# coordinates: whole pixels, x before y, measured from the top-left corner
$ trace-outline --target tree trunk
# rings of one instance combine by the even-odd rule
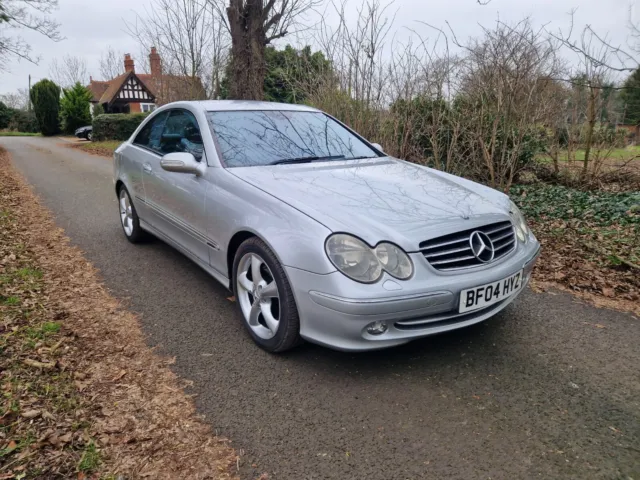
[[[232,41],[231,75],[229,89],[230,98],[248,100],[262,100],[264,96],[264,81],[266,73],[265,50],[267,41],[263,20],[263,0],[231,0],[227,11]]]
[[[554,171],[554,174],[557,176],[559,173],[559,148],[557,144],[553,144],[550,149],[549,152],[552,159]]]
[[[585,150],[582,174],[583,178],[586,178],[588,172],[588,168],[592,143],[593,141],[593,133],[595,128],[596,118],[596,107],[595,109],[596,97],[595,88],[591,86],[589,88],[588,110],[587,117],[587,129],[585,143]]]

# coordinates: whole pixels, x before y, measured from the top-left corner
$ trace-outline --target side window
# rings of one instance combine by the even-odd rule
[[[161,137],[160,149],[162,154],[166,154],[176,152],[187,152],[193,154],[198,161],[202,159],[203,145],[202,138],[194,115],[185,110],[173,110],[170,114]]]
[[[134,140],[134,144],[151,149],[160,153],[161,136],[167,117],[167,113],[161,113],[144,126],[142,130],[138,134]]]

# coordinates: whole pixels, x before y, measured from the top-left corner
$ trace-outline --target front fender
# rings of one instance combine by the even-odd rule
[[[320,274],[327,274],[336,270],[327,257],[324,250],[325,239],[331,234],[331,230],[312,218],[269,194],[228,173],[225,169],[209,167],[208,172],[214,171],[211,179],[215,179],[211,189],[208,193],[206,209],[209,213],[211,229],[209,236],[214,238],[220,249],[211,255],[212,266],[221,271],[227,271],[228,254],[233,237],[240,233],[248,232],[262,239],[271,249],[278,258],[282,265]]]

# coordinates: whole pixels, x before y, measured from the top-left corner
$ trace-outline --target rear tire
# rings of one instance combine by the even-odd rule
[[[263,241],[253,236],[242,243],[236,253],[233,266],[232,284],[237,304],[245,326],[255,343],[268,352],[277,353],[292,349],[303,342],[299,334],[300,326],[297,306],[286,273],[275,255]]]
[[[138,243],[145,240],[147,236],[146,232],[141,228],[139,218],[128,191],[123,184],[118,191],[118,204],[122,228],[126,238],[132,243]]]
[[[86,135],[86,139],[89,141],[92,141],[92,132],[88,132]]]

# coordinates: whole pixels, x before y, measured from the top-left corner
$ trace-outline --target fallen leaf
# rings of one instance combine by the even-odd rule
[[[602,290],[603,295],[606,297],[607,297],[611,298],[615,296],[615,292],[613,288],[605,287],[603,287]]]
[[[119,380],[124,377],[125,374],[126,376],[126,370],[122,370],[111,380],[114,381],[114,382]]]
[[[61,443],[69,443],[72,439],[72,433],[68,433],[56,438],[60,444]]]
[[[25,359],[24,362],[25,364],[33,367],[47,369],[51,369],[55,368],[55,363],[51,362],[40,362],[35,360],[29,359]]]
[[[21,416],[28,419],[32,419],[37,417],[42,413],[38,410],[30,410],[22,413]]]
[[[55,421],[55,417],[49,412],[45,410],[42,411],[42,416],[43,418],[48,420]]]

